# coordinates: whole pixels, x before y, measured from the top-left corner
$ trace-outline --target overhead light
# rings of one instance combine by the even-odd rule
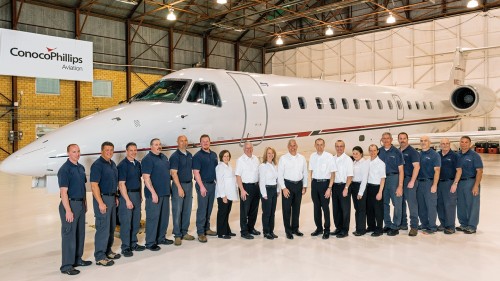
[[[283,45],[284,43],[283,39],[282,39],[281,35],[278,35],[276,40],[275,43],[277,45]]]
[[[115,1],[119,2],[132,5],[138,5],[138,3],[134,0],[117,0]]]
[[[167,20],[171,21],[175,21],[176,19],[176,15],[174,14],[174,10],[173,8],[169,8],[169,11],[167,16]]]
[[[227,0],[217,0],[216,2],[219,4],[227,4]]]
[[[389,17],[386,19],[386,23],[391,24],[395,23],[396,21],[396,20],[392,13],[389,13]]]
[[[328,25],[326,31],[325,29],[325,34],[326,36],[330,36],[334,34],[334,31],[331,25]]]
[[[478,7],[478,1],[476,0],[470,0],[469,2],[468,0],[467,7],[468,8],[474,8]]]

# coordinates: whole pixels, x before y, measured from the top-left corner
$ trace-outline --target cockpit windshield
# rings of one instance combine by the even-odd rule
[[[131,101],[150,101],[173,102],[180,102],[184,93],[187,89],[189,85],[191,80],[186,80],[174,79],[176,80],[169,79],[161,80],[154,83],[144,90],[133,97]]]

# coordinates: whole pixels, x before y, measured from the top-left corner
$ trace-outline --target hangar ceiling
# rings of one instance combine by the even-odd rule
[[[216,0],[67,0],[12,0],[20,3],[17,11],[22,12],[22,4],[27,3],[56,8],[77,11],[81,14],[127,21],[134,24],[167,29],[172,28],[175,32],[183,34],[194,34],[223,41],[234,42],[243,45],[275,51],[282,49],[329,40],[339,36],[346,36],[420,22],[427,21],[438,18],[481,10],[486,11],[500,6],[500,0],[479,0],[476,8],[467,8],[468,0],[308,0],[227,0],[225,5]],[[385,22],[391,12],[397,21],[392,24]],[[285,44],[278,47],[275,43],[278,36],[282,37]],[[175,14],[176,20],[167,20],[167,15],[171,12]],[[333,31],[333,35],[324,35],[329,26]]]

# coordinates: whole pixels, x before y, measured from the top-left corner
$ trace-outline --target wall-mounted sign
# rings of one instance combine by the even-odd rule
[[[93,43],[88,41],[77,40],[18,31],[6,29],[0,29],[0,75],[31,77],[49,78],[65,80],[86,81],[93,82]]]

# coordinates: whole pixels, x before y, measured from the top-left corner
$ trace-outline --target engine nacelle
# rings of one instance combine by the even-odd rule
[[[454,89],[450,97],[450,101],[451,105],[455,111],[462,115],[467,116],[481,116],[490,112],[493,110],[496,104],[496,96],[494,92],[490,89],[482,85],[471,84],[473,85],[466,85],[460,86]]]

